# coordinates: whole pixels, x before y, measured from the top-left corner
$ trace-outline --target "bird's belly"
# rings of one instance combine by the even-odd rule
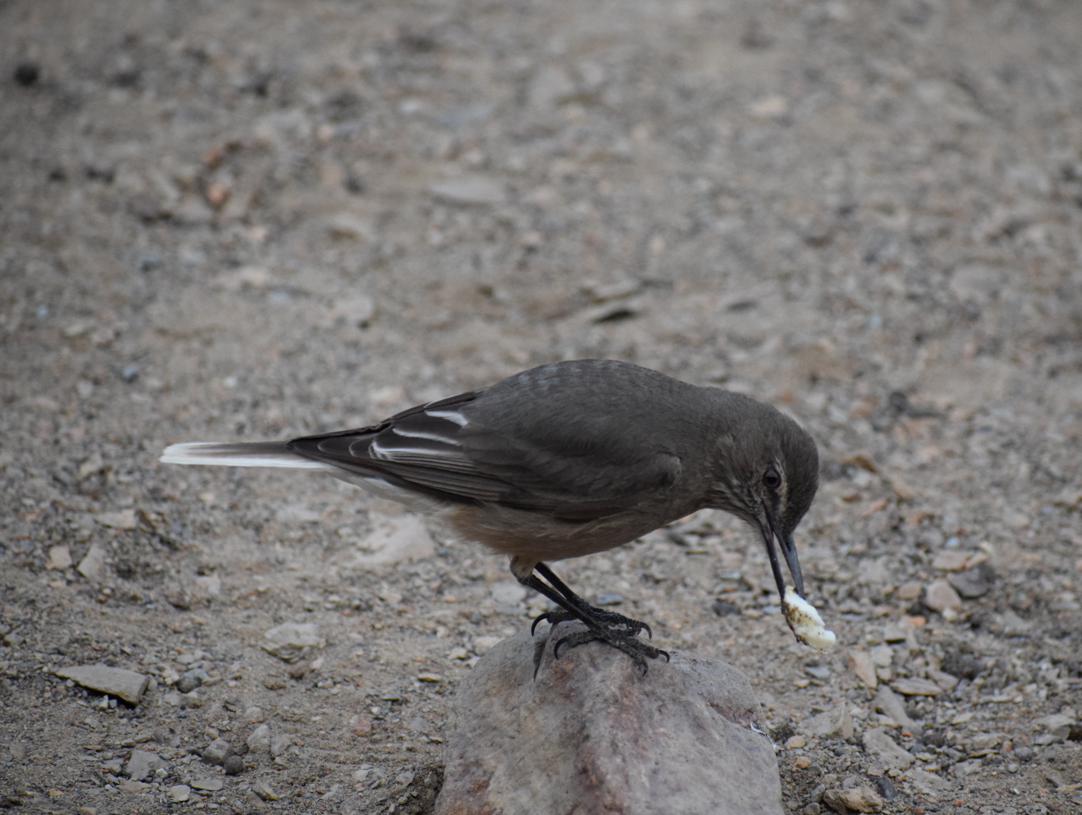
[[[617,515],[582,522],[562,520],[532,512],[489,504],[455,507],[445,515],[446,519],[463,537],[477,541],[496,551],[527,560],[552,561],[598,553],[627,543],[659,527],[656,514],[650,520],[636,512],[625,512]]]

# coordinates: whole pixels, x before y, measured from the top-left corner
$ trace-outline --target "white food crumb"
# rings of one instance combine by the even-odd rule
[[[791,629],[799,640],[816,650],[823,652],[831,650],[837,641],[833,631],[825,629],[823,621],[816,608],[799,596],[792,586],[786,586],[782,604],[784,616]]]

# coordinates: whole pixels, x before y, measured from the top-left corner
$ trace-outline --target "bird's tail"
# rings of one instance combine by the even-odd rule
[[[244,467],[271,467],[327,470],[327,465],[305,458],[290,450],[286,442],[223,443],[205,442],[175,444],[167,447],[160,458],[160,462],[175,464]]]

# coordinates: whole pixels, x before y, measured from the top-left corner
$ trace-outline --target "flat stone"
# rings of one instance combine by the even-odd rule
[[[124,773],[133,781],[141,781],[154,771],[165,766],[164,760],[158,754],[140,750],[133,750],[131,755],[124,769]]]
[[[833,708],[808,719],[798,724],[797,728],[805,735],[811,737],[830,737],[848,739],[853,735],[853,726],[846,702],[842,699]]]
[[[995,571],[991,564],[985,561],[963,571],[950,575],[948,579],[952,587],[964,598],[971,599],[981,597],[991,589],[995,579]]]
[[[376,306],[372,298],[363,294],[354,294],[346,297],[337,298],[330,311],[330,317],[332,321],[342,320],[353,325],[360,325],[368,322],[375,316]]]
[[[875,689],[878,684],[878,680],[871,654],[866,651],[849,651],[850,670],[870,689]]]
[[[211,742],[202,754],[202,759],[205,763],[217,765],[223,765],[228,758],[233,755],[234,751],[230,742],[221,738],[217,738]]]
[[[529,106],[540,109],[553,107],[573,94],[575,90],[575,86],[572,80],[561,67],[554,65],[544,65],[539,68],[531,78],[528,88],[527,97]]]
[[[934,798],[951,795],[954,789],[950,782],[933,773],[923,770],[914,768],[907,771],[901,776],[910,788],[921,794]]]
[[[880,645],[871,649],[869,653],[871,658],[872,664],[876,667],[880,667],[884,668],[892,665],[894,653],[892,648],[887,645]]]
[[[862,784],[852,788],[839,790],[829,790],[824,793],[823,799],[825,803],[837,812],[847,812],[851,811],[864,812],[878,812],[882,807],[883,801],[875,791],[865,784]]]
[[[894,595],[897,599],[905,601],[914,600],[918,598],[923,589],[923,585],[919,582],[915,581],[909,581],[899,586]]]
[[[291,743],[290,739],[284,735],[273,736],[270,745],[270,752],[273,758],[277,758],[285,753],[289,747]]]
[[[938,613],[943,613],[949,609],[957,612],[962,610],[963,604],[959,595],[947,580],[940,579],[931,582],[927,587],[925,594],[924,605]]]
[[[299,660],[322,642],[318,625],[314,623],[284,623],[265,632],[262,647],[271,654],[287,662],[295,662]]]
[[[970,556],[969,552],[957,550],[946,550],[938,553],[933,560],[932,567],[938,570],[949,571],[956,571],[962,569],[965,565]]]
[[[56,545],[49,548],[49,556],[46,565],[46,570],[63,570],[68,568],[74,564],[70,552],[70,548],[65,545]]]
[[[571,812],[623,811],[642,815],[742,814],[779,815],[783,812],[777,763],[750,686],[741,672],[723,663],[673,653],[672,662],[650,661],[646,676],[626,655],[597,642],[566,650],[553,660],[554,641],[582,627],[564,623],[552,629],[544,626],[534,638],[526,631],[493,647],[460,685],[446,737],[446,779],[436,804],[436,815],[469,812],[499,812],[503,815],[553,815]]]
[[[372,220],[347,211],[342,211],[331,216],[328,220],[328,228],[332,237],[350,239],[360,241],[370,241],[376,236],[376,230]]]
[[[182,693],[189,693],[197,688],[210,679],[210,676],[201,668],[195,668],[183,673],[176,683],[176,688]]]
[[[189,800],[191,789],[188,785],[179,784],[173,786],[168,789],[167,794],[171,803],[181,803]]]
[[[214,792],[223,789],[224,783],[220,778],[206,777],[204,778],[199,778],[191,780],[191,787],[195,789]]]
[[[867,753],[876,757],[889,769],[903,770],[912,765],[915,760],[913,756],[894,742],[883,728],[871,728],[865,731],[863,738],[864,749]]]
[[[126,669],[97,665],[90,666],[74,666],[60,669],[55,672],[58,677],[72,680],[84,687],[119,698],[131,704],[138,704],[149,685],[150,680],[148,676]]]
[[[1005,637],[1019,637],[1027,635],[1030,631],[1033,624],[1023,619],[1011,609],[1009,608],[995,615],[994,620],[996,625]]]
[[[272,733],[270,727],[266,724],[261,724],[247,738],[246,743],[250,752],[254,754],[261,753],[269,753],[272,739]]]
[[[462,176],[432,183],[429,188],[432,195],[438,200],[448,203],[464,205],[495,205],[505,203],[507,195],[503,182],[497,179],[479,176]]]
[[[379,520],[368,536],[360,543],[359,550],[351,559],[348,565],[353,567],[382,566],[408,561],[425,559],[433,556],[436,550],[435,543],[425,524],[418,516],[411,514],[404,514]]]
[[[516,581],[501,581],[490,585],[490,591],[491,595],[497,606],[513,608],[526,599],[527,593],[526,588]]]
[[[942,671],[934,670],[928,670],[929,677],[941,690],[946,691],[952,690],[957,685],[959,681],[958,677]]]
[[[942,692],[942,688],[934,682],[930,680],[918,678],[896,678],[890,684],[891,689],[906,696],[917,695],[921,695],[934,696]]]
[[[132,530],[136,528],[138,524],[134,509],[125,509],[113,512],[106,512],[95,515],[94,520],[99,524],[111,528],[122,530]]]
[[[93,543],[76,568],[78,572],[91,582],[100,582],[106,578],[108,574],[106,562],[106,552],[99,544]]]
[[[901,698],[894,693],[889,686],[881,686],[872,702],[875,710],[879,711],[910,732],[916,734],[920,732],[920,728],[916,724],[908,715]]]

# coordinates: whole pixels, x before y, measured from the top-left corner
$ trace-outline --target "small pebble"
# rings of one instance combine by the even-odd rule
[[[35,62],[28,60],[17,63],[13,73],[13,78],[18,85],[25,87],[29,87],[37,83],[40,77],[40,66]]]

